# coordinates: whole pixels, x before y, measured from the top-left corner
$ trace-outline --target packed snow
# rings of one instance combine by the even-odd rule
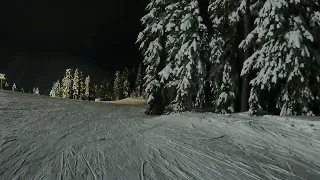
[[[245,114],[225,115],[220,115],[208,113],[187,113],[158,116],[146,116],[142,112],[145,105],[137,104],[116,104],[70,100],[31,95],[13,92],[0,91],[0,179],[6,180],[17,179],[144,179],[186,179],[213,180],[220,179],[224,180],[233,179],[253,180],[278,179],[320,179],[320,122],[318,117],[307,119],[300,117],[278,117],[274,116],[252,117]]]
[[[98,101],[100,102],[107,103],[120,104],[124,104],[139,105],[139,104],[142,105],[146,105],[147,101],[146,99],[142,98],[132,97],[128,97],[130,98],[121,99],[123,100],[111,101]]]

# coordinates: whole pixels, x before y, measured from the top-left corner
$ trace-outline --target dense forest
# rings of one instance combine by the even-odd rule
[[[206,8],[200,10],[198,0],[184,0],[180,1],[164,0],[151,0],[146,9],[147,13],[141,20],[144,27],[137,40],[143,53],[146,70],[145,81],[148,100],[147,114],[162,114],[164,110],[181,111],[208,109],[217,113],[232,113],[242,111],[248,111],[252,114],[263,113],[286,115],[312,115],[319,114],[320,76],[319,36],[320,32],[320,2],[316,0],[303,1],[299,0],[236,0],[232,1],[222,0],[211,0]],[[204,23],[203,14],[209,17],[209,23]],[[213,31],[208,31],[208,25]]]

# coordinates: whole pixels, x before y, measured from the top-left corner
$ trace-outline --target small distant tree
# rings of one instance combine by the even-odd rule
[[[93,85],[92,90],[92,99],[95,100],[98,96],[98,85],[94,84],[96,85]]]
[[[116,71],[114,83],[113,89],[114,91],[114,96],[116,100],[119,100],[123,98],[123,86],[122,82],[121,73],[120,71]]]
[[[54,83],[49,95],[52,97],[57,97],[62,98],[62,91],[60,82],[58,79],[58,81]]]
[[[109,101],[114,99],[113,96],[113,87],[111,83],[108,79],[104,79],[101,84],[100,87],[100,92],[99,92],[101,100],[105,100]]]
[[[80,71],[79,74],[79,89],[80,87],[79,94],[79,98],[80,100],[84,100],[85,96],[85,88],[86,88],[84,80],[82,71]]]
[[[12,86],[12,91],[15,91],[17,88],[15,82]]]
[[[80,99],[80,82],[79,75],[79,71],[77,68],[74,73],[73,80],[73,98],[76,99]]]
[[[130,96],[130,89],[129,74],[130,76],[128,68],[125,68],[122,74],[121,79],[122,77],[123,87],[123,93],[125,98]]]
[[[113,99],[114,101],[114,96],[113,85],[114,85],[112,81],[108,81],[107,86],[107,96],[106,96],[108,100],[112,101]]]
[[[62,98],[63,91],[62,86],[59,80],[55,83],[57,84],[56,87],[57,85],[56,91],[57,92],[55,92],[57,97]]]
[[[33,94],[38,95],[40,95],[39,88],[37,87],[35,88],[34,86],[33,90]]]
[[[49,94],[50,97],[56,97],[55,90],[56,92],[56,82],[54,82],[51,90]]]
[[[90,85],[89,94],[89,100],[92,101],[90,100],[94,101],[95,100],[94,87],[93,85]]]
[[[99,96],[100,100],[105,100],[105,95],[106,97],[105,93],[106,95],[106,79],[102,81],[99,87]]]
[[[9,89],[9,85],[7,81],[5,84],[5,89],[8,90]]]
[[[2,85],[4,80],[6,80],[5,75],[5,74],[0,73],[0,84],[1,88],[0,89],[3,90],[3,89]]]
[[[88,75],[85,80],[85,96],[88,101],[90,97],[90,76]]]
[[[100,100],[106,100],[107,96],[106,98],[107,94],[107,83],[108,83],[107,79],[105,79],[101,82],[99,90],[99,94]]]
[[[36,89],[36,95],[40,95],[40,92],[38,86]]]
[[[135,85],[136,96],[141,97],[142,97],[143,93],[143,81],[142,64],[139,64],[139,68],[138,69],[136,78]]]
[[[63,77],[62,82],[63,96],[61,97],[69,99],[72,97],[72,78],[71,69],[66,69],[66,73],[64,79]]]

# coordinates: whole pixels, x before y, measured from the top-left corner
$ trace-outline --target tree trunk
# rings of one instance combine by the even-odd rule
[[[143,89],[142,81],[144,80],[141,80],[141,83],[139,85],[139,97],[142,97]]]
[[[160,84],[160,88],[159,89],[154,95],[154,103],[152,109],[152,115],[159,115],[163,114],[164,108],[163,98],[162,95],[161,91],[163,90],[163,86],[164,85]],[[159,73],[165,66],[165,52],[163,49],[162,56],[161,54],[159,65],[156,72],[156,78],[159,82],[160,80]],[[162,36],[160,42],[163,46],[164,49],[164,36]]]
[[[151,110],[152,110],[151,114],[154,115],[159,115],[163,114],[164,109],[165,106],[163,100],[164,100],[162,96],[163,85],[161,84],[160,83],[160,88],[154,94],[154,102],[153,102]],[[160,61],[156,71],[156,75],[155,76],[158,81],[160,81],[159,73],[165,66],[166,61],[165,44],[165,35],[162,35],[160,38],[160,43],[163,48],[163,49],[160,56]],[[163,31],[164,33],[164,29],[163,27]]]
[[[248,110],[248,106],[249,92],[249,86],[248,77],[246,74],[244,77],[243,75],[242,86],[241,101],[241,112],[244,112]]]
[[[249,90],[249,77],[248,75],[244,75],[242,78],[242,83],[241,100],[241,112],[244,112],[248,110],[250,108],[248,108]],[[245,37],[249,34],[251,29],[250,28],[250,12],[249,1],[247,0],[246,5],[247,5],[246,9],[246,13],[244,17],[244,29]],[[244,53],[244,61],[250,57],[250,48],[247,48]]]
[[[163,114],[164,109],[163,98],[160,92],[158,92],[153,96],[155,96],[154,105],[153,103],[152,110],[152,115],[159,115]]]

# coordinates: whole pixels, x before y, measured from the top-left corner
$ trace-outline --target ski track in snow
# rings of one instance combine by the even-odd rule
[[[137,179],[141,180],[154,179],[191,179],[208,180],[217,179],[228,180],[239,179],[248,180],[283,179],[298,180],[302,179],[315,180],[320,179],[320,122],[316,117],[311,120],[303,120],[296,118],[267,116],[263,117],[251,117],[244,115],[219,115],[207,113],[200,114],[192,113],[173,114],[166,116],[146,116],[142,114],[143,106],[139,105],[127,105],[93,102],[75,101],[1,91],[0,96],[0,180],[56,179],[90,179],[94,180],[107,179]]]

